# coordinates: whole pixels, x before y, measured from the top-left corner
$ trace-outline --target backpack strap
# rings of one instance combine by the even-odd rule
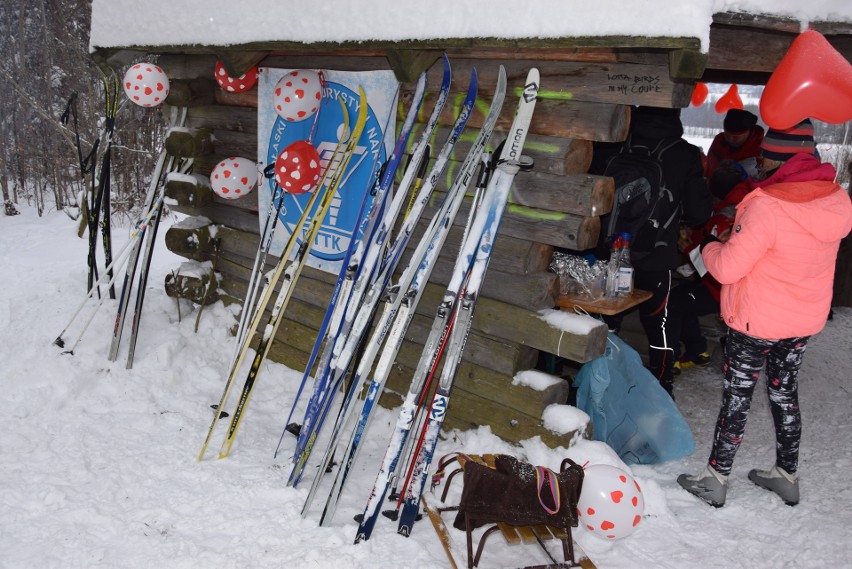
[[[684,139],[678,138],[668,142],[664,139],[660,141],[652,152],[652,154],[658,161],[662,161],[662,157],[665,152],[669,149],[678,144]]]

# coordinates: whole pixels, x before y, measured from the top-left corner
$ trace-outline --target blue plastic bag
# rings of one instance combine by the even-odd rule
[[[626,464],[652,464],[677,459],[694,452],[694,440],[690,429],[674,402],[651,373],[644,367],[638,353],[615,335],[610,332],[605,354],[583,365],[575,380],[577,388],[577,406],[591,416],[594,440],[606,442]]]

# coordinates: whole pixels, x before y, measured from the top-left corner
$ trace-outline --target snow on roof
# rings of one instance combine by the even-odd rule
[[[741,12],[793,18],[801,22],[804,29],[810,21],[852,22],[852,9],[848,0],[719,0],[554,0],[432,0],[427,2],[410,0],[242,0],[237,2],[223,0],[93,0],[90,49],[141,46],[192,45],[222,46],[269,41],[290,41],[299,43],[422,40],[483,37],[506,39],[615,36],[668,37],[691,37],[699,39],[704,53],[709,49],[709,32],[713,14],[719,12]]]

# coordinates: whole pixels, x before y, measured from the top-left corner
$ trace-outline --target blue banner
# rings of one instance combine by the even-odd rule
[[[311,250],[307,264],[336,274],[358,224],[357,216],[365,192],[370,190],[377,175],[377,169],[387,158],[393,147],[395,126],[393,120],[387,120],[395,112],[398,83],[391,71],[354,72],[323,71],[325,80],[318,118],[313,116],[301,122],[288,122],[278,116],[273,107],[273,91],[279,79],[291,70],[262,68],[260,72],[258,100],[258,144],[260,169],[273,164],[282,150],[295,141],[309,139],[319,154],[323,171],[330,166],[329,179],[340,163],[330,164],[339,141],[348,131],[344,124],[340,100],[346,105],[349,117],[348,129],[353,126],[359,110],[358,85],[362,86],[367,94],[368,120],[358,143]],[[302,215],[312,194],[294,195],[285,192],[278,225],[271,248],[272,254],[280,254]],[[266,179],[258,194],[259,222],[263,228],[275,186],[274,179]]]

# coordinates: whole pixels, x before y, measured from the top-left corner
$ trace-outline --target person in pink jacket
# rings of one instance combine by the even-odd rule
[[[798,458],[801,429],[797,377],[809,338],[824,327],[830,308],[836,257],[840,242],[852,229],[852,203],[847,192],[835,182],[836,173],[833,165],[821,163],[814,153],[813,125],[807,120],[785,131],[769,130],[761,146],[758,162],[764,176],[783,181],[752,190],[739,204],[730,236],[723,242],[712,236],[702,244],[701,257],[710,274],[721,283],[721,313],[729,328],[725,351],[723,396],[707,468],[697,475],[680,475],[677,481],[684,489],[717,508],[724,504],[734,457],[743,437],[752,397],[761,370],[765,367],[770,406],[776,433],[776,463],[769,471],[751,470],[748,477],[754,483],[779,495],[788,506],[799,503]]]

